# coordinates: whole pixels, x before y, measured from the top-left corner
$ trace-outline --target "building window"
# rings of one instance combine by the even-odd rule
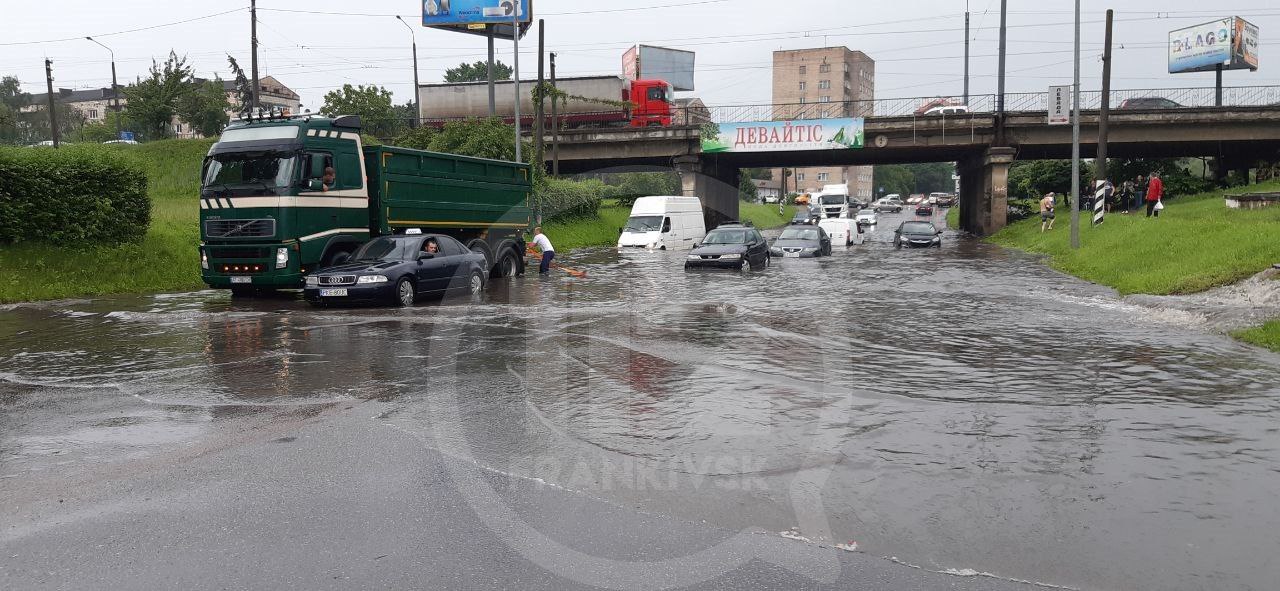
[[[802,81],[800,82],[799,83],[799,90],[802,91],[806,90],[806,82]]]
[[[797,173],[795,178],[799,181],[804,181],[805,179],[805,173]]]
[[[824,103],[832,101],[830,96],[821,96],[820,98],[820,102]]]
[[[805,96],[804,98],[803,96],[799,98],[799,103],[801,104],[805,104],[806,102]]]
[[[819,73],[826,73],[830,72],[830,64],[821,64],[819,68]]]
[[[850,67],[848,63],[844,63],[846,64],[843,64],[843,70],[846,74],[850,73]]]
[[[819,83],[819,89],[830,89],[830,80],[820,80]]]
[[[821,172],[817,174],[817,180],[820,181],[825,181],[829,180],[829,173],[825,172]]]
[[[807,67],[803,65],[802,65],[800,66],[799,67],[799,74],[802,75],[806,74]]]
[[[98,111],[95,109],[90,109],[88,112],[88,118],[90,119],[94,119],[94,120],[98,119]]]

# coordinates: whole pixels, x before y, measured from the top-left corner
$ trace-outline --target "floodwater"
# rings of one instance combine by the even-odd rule
[[[934,570],[992,576],[1081,589],[1272,589],[1279,578],[1280,357],[1207,332],[1184,311],[1126,303],[1109,291],[1053,272],[1032,258],[946,233],[943,248],[897,251],[889,244],[899,216],[885,216],[866,242],[820,260],[780,260],[763,272],[684,272],[679,252],[587,252],[560,261],[587,272],[587,279],[530,276],[493,284],[488,293],[399,309],[313,309],[297,299],[234,301],[218,291],[0,307],[0,493],[20,491],[25,476],[77,477],[96,465],[133,461],[244,427],[239,419],[307,421],[326,405],[367,406],[371,429],[397,429],[490,470],[648,510],[731,528],[762,528],[822,544],[857,544],[858,551]]]

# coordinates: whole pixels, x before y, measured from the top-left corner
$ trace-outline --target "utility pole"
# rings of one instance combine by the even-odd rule
[[[539,99],[536,105],[536,119],[534,123],[534,131],[535,139],[534,146],[535,152],[534,165],[541,171],[545,170],[544,158],[545,102],[544,75],[545,27],[543,19],[538,19],[538,75],[537,92]]]
[[[496,117],[495,71],[494,73],[495,46],[494,31],[495,25],[490,24],[486,26],[488,51],[487,72],[489,117]]]
[[[1072,189],[1070,229],[1070,247],[1077,250],[1080,246],[1079,228],[1080,220],[1080,0],[1075,0],[1074,66],[1072,118]]]
[[[113,50],[91,37],[85,36],[86,39],[108,50],[111,58],[112,82],[113,110],[116,114],[115,121],[116,133],[116,140],[122,139],[121,114],[119,100],[119,88],[116,75],[116,68]]]
[[[411,31],[414,78],[413,85],[414,103],[414,113],[409,123],[411,128],[416,129],[420,124],[421,115],[418,70],[418,62],[416,48],[416,33],[413,27],[406,22],[397,14],[396,19],[406,26]]]
[[[259,88],[258,65],[258,41],[256,33],[256,0],[250,0],[251,4],[251,66],[252,86],[250,112],[255,113],[259,107]]]
[[[1097,181],[1105,181],[1109,176],[1107,171],[1109,120],[1109,100],[1112,60],[1113,18],[1114,12],[1111,8],[1106,11],[1106,20],[1104,42],[1101,106],[1100,104],[1098,145],[1095,164]]]
[[[970,76],[970,16],[968,0],[966,0],[965,25],[964,60],[964,105],[969,106]]]
[[[45,62],[46,72],[48,107],[51,130],[51,138],[54,148],[58,148],[60,139],[59,129],[57,124],[55,95],[53,90],[52,61],[46,58]]]
[[[996,146],[1005,146],[1005,85],[1007,45],[1006,41],[1007,23],[1007,0],[1001,0],[1001,7],[998,58],[998,93],[997,126],[996,132],[997,138]]]
[[[552,91],[551,98],[552,143],[552,176],[559,176],[558,145],[558,138],[559,122],[557,113],[556,80],[556,52],[551,52],[549,56],[550,62],[550,82]]]
[[[520,6],[518,1],[512,5],[513,49],[513,72],[514,106],[515,158],[516,162],[523,162],[521,154],[521,126],[520,115],[521,98],[519,68],[519,12]]]

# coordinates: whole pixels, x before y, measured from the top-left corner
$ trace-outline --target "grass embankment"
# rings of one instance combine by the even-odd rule
[[[1070,249],[1069,211],[1060,211],[1054,229],[1041,234],[1039,215],[1010,225],[989,239],[997,244],[1048,255],[1050,265],[1058,270],[1117,289],[1122,295],[1138,293],[1160,295],[1192,293],[1242,280],[1263,271],[1280,260],[1280,206],[1254,210],[1234,210],[1224,207],[1223,193],[1280,191],[1280,182],[1272,182],[1168,199],[1160,218],[1146,218],[1144,212],[1127,214],[1111,213],[1100,227],[1090,227],[1088,214],[1083,212],[1079,250]],[[1239,339],[1280,351],[1280,319],[1260,327],[1233,333]]]
[[[598,218],[572,220],[561,222],[547,222],[544,229],[558,250],[567,251],[578,248],[606,246],[612,246],[617,243],[620,227],[624,226],[629,215],[631,207],[620,205],[614,200],[607,200],[600,206]],[[789,218],[779,215],[777,205],[750,204],[742,203],[740,207],[740,217],[762,229],[776,227],[784,224]]]
[[[55,245],[26,243],[0,248],[0,302],[43,300],[114,293],[148,293],[201,288],[198,253],[198,192],[200,163],[213,140],[168,140],[132,146],[126,145],[111,146],[135,159],[146,170],[152,206],[152,221],[146,237],[141,243],[114,245]]]

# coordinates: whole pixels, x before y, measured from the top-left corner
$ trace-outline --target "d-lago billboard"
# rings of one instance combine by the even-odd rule
[[[1195,26],[1169,32],[1169,73],[1215,71],[1220,65],[1224,70],[1241,69],[1257,70],[1258,66],[1258,27],[1238,17],[1230,17]]]
[[[748,122],[744,123],[720,123],[717,137],[702,139],[702,149],[703,153],[730,152],[749,152],[858,149],[864,147],[864,120],[860,118],[836,118],[830,119]]]
[[[518,18],[520,22],[529,22],[531,18],[530,0],[423,0],[422,5],[423,12],[422,21],[423,26],[444,26],[482,24],[511,24],[513,10],[519,10]]]
[[[623,56],[623,76],[629,79],[659,79],[667,81],[677,91],[694,91],[695,52],[641,44],[628,49]]]

